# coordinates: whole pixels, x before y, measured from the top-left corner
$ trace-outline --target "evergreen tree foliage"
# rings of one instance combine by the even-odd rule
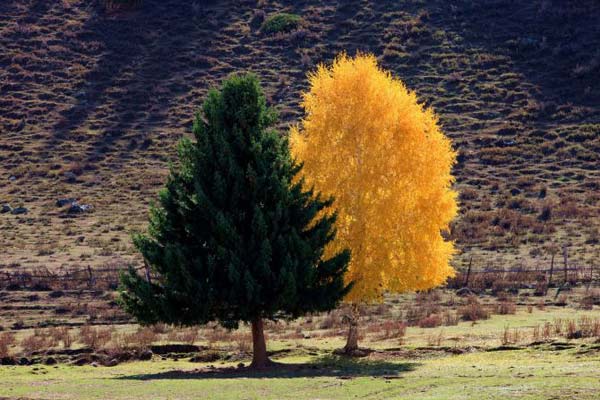
[[[228,78],[219,91],[210,90],[201,115],[197,115],[193,128],[194,140],[182,139],[179,148],[179,164],[172,167],[165,188],[159,193],[159,203],[151,208],[148,232],[134,236],[134,242],[152,272],[144,277],[132,270],[122,276],[121,301],[125,309],[145,324],[161,322],[183,325],[193,325],[216,321],[226,328],[237,328],[240,321],[252,323],[255,349],[254,365],[260,367],[268,363],[262,335],[262,319],[291,319],[307,313],[332,309],[349,291],[352,284],[343,280],[350,256],[348,249],[324,256],[324,247],[334,239],[335,213],[326,212],[334,201],[304,188],[303,180],[295,178],[302,168],[291,159],[287,140],[271,128],[276,121],[276,114],[268,108],[256,77],[250,74]]]

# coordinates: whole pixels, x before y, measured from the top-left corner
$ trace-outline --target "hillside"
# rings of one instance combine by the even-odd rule
[[[138,262],[128,234],[145,226],[147,207],[161,186],[178,140],[190,131],[192,118],[208,89],[233,72],[250,70],[259,74],[272,103],[280,112],[282,133],[302,115],[299,106],[300,92],[306,88],[306,73],[318,63],[330,61],[338,52],[371,51],[438,113],[445,131],[453,140],[460,159],[455,169],[462,211],[451,233],[462,253],[455,261],[458,268],[473,255],[476,267],[538,266],[548,262],[550,247],[568,245],[571,259],[578,265],[589,265],[600,244],[600,62],[600,3],[594,0],[562,1],[557,0],[421,1],[202,1],[146,0],[136,10],[109,12],[100,4],[82,0],[3,0],[0,9],[0,202],[29,209],[25,214],[0,213],[0,270],[116,265]],[[282,11],[298,14],[304,21],[301,27],[288,33],[265,34],[260,28],[263,17]],[[57,207],[57,199],[74,198],[94,208],[91,212],[69,213],[69,206]]]

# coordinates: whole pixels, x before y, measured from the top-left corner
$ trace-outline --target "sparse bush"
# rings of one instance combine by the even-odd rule
[[[600,231],[597,227],[593,227],[587,231],[587,238],[585,242],[587,244],[596,244],[600,243]]]
[[[206,336],[207,341],[211,344],[222,342],[227,342],[230,338],[229,332],[226,330],[218,326],[213,327],[215,328],[209,330]]]
[[[443,324],[447,326],[453,326],[458,324],[459,320],[459,318],[457,314],[448,310],[444,312],[443,317]]]
[[[415,298],[416,302],[420,304],[425,303],[435,303],[441,301],[441,295],[440,291],[436,290],[427,290],[429,291],[425,291],[417,292]]]
[[[521,333],[519,329],[515,328],[511,330],[508,326],[506,326],[503,331],[503,333],[501,337],[501,341],[502,345],[516,344],[520,342],[521,340]]]
[[[198,338],[199,334],[199,329],[195,327],[191,327],[186,329],[179,332],[178,336],[178,340],[186,344],[190,345],[194,345],[194,344]]]
[[[111,341],[112,335],[111,330],[98,328],[88,325],[84,325],[80,330],[79,334],[79,338],[80,342],[89,347],[96,350],[101,348]]]
[[[444,339],[443,331],[440,331],[437,335],[435,334],[431,334],[427,336],[427,345],[431,347],[440,347]]]
[[[401,340],[403,339],[406,333],[407,326],[404,322],[398,321],[385,321],[380,325],[379,330],[383,332],[382,339],[386,339],[397,338]]]
[[[70,349],[73,343],[73,338],[70,332],[69,327],[65,326],[61,326],[59,327],[53,327],[49,329],[49,334],[52,338],[54,343],[58,346],[58,343],[62,343],[64,349]]]
[[[10,350],[9,348],[15,344],[15,337],[14,333],[10,332],[5,332],[1,334],[0,335],[0,358],[7,357],[9,356]]]
[[[261,26],[263,23],[265,19],[266,15],[265,11],[261,9],[255,9],[253,13],[252,18],[250,23],[255,27]]]
[[[169,325],[168,325],[164,323],[157,323],[150,326],[150,328],[156,334],[166,334],[170,329]]]
[[[235,344],[236,342],[237,350],[241,353],[242,353],[246,354],[251,352],[252,344],[252,340],[249,335],[243,334],[237,334],[236,337]]]
[[[582,337],[596,337],[600,336],[600,319],[593,319],[587,316],[581,316],[578,321],[578,330]]]
[[[539,215],[538,216],[538,220],[544,222],[545,222],[549,221],[552,217],[552,204],[548,202],[546,202],[542,207],[542,208]]]
[[[261,27],[262,32],[269,34],[272,34],[282,32],[288,32],[293,30],[299,27],[302,23],[302,19],[299,15],[286,13],[279,13],[268,16],[264,21]]]
[[[515,314],[516,312],[516,306],[514,302],[510,301],[503,301],[495,305],[495,313],[498,314],[502,315]]]
[[[545,305],[546,307],[545,301],[544,299],[540,299],[536,305],[537,308],[542,311],[545,310]]]
[[[423,319],[433,314],[440,314],[441,308],[439,304],[432,302],[422,302],[424,303],[419,303],[415,306],[409,307],[406,312],[406,319],[409,325],[413,325],[418,324],[419,320]]]
[[[535,342],[539,342],[541,337],[540,328],[540,327],[541,326],[537,325],[533,328],[532,333],[532,341]]]
[[[567,323],[567,329],[566,336],[568,339],[572,339],[581,338],[581,332],[577,330],[577,326],[576,322],[572,320],[568,320]]]
[[[594,305],[594,296],[592,295],[585,295],[587,296],[583,296],[580,300],[580,308],[586,310],[592,310]]]
[[[492,294],[496,295],[497,296],[504,295],[509,289],[512,285],[512,283],[502,278],[502,279],[495,280],[492,284]]]
[[[26,337],[22,339],[20,344],[26,353],[31,353],[46,349],[48,348],[50,344],[47,337],[40,333],[42,332],[36,329],[31,335]]]
[[[548,283],[544,276],[544,278],[542,279],[538,279],[536,282],[533,294],[535,296],[545,296],[548,290]]]
[[[543,325],[542,330],[542,339],[545,340],[549,340],[552,336],[552,324],[549,322],[547,322]]]
[[[483,308],[483,307],[475,296],[471,296],[468,300],[467,304],[463,306],[458,309],[458,313],[463,320],[470,321],[474,322],[483,319],[489,319],[489,312]]]
[[[48,295],[48,297],[53,298],[59,298],[63,296],[64,296],[64,292],[60,290],[53,290],[55,291],[51,291]]]
[[[319,329],[328,329],[337,328],[341,326],[342,324],[342,319],[338,313],[334,311],[328,313],[322,320],[319,326]]]
[[[468,201],[477,200],[479,196],[477,190],[470,188],[465,188],[460,191],[459,196],[459,200],[462,201]]]
[[[561,335],[563,330],[563,325],[564,323],[562,319],[560,318],[555,318],[553,322],[554,334],[559,335]]]
[[[137,7],[142,4],[142,0],[102,0],[102,3],[105,9],[113,11],[115,10],[131,8]]]
[[[567,296],[564,294],[560,294],[562,295],[558,296],[557,300],[555,301],[555,305],[558,306],[566,306],[567,304]]]
[[[145,349],[149,348],[152,344],[157,339],[157,335],[152,328],[148,327],[141,327],[135,332],[130,334],[123,337],[123,342],[129,347],[134,348]]]
[[[444,323],[441,316],[437,314],[433,314],[421,319],[417,322],[418,326],[422,328],[432,328],[440,326]]]
[[[23,329],[25,328],[25,324],[23,320],[22,319],[18,319],[20,320],[15,321],[12,326],[12,329],[17,330]]]

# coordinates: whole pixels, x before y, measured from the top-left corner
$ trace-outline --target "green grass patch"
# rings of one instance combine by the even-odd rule
[[[303,20],[299,15],[287,13],[280,13],[274,14],[266,18],[261,27],[261,30],[266,33],[271,34],[281,32],[288,32],[298,28],[302,24]]]
[[[595,399],[600,388],[599,371],[600,354],[596,350],[583,354],[577,349],[558,350],[531,349],[463,354],[421,359],[351,360],[324,355],[278,360],[291,365],[264,372],[237,370],[232,364],[218,365],[213,371],[202,365],[185,361],[154,361],[127,363],[112,367],[36,366],[0,367],[0,396],[11,397],[77,399],[134,399],[141,398],[164,399],[168,398],[187,399],[205,398],[216,399],[342,399],[355,398],[380,399],[514,399]]]

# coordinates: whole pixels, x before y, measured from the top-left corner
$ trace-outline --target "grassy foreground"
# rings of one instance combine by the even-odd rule
[[[65,366],[0,367],[0,396],[37,399],[234,399],[336,399],[359,398],[384,399],[533,399],[596,399],[600,390],[600,346],[592,344],[565,350],[545,346],[518,350],[480,352],[431,358],[393,359],[372,356],[369,360],[349,361],[322,355],[314,357],[288,357],[277,361],[303,366],[294,368],[282,368],[264,373],[222,368],[214,369],[184,361],[158,361],[127,363],[112,368],[87,366],[83,367]]]

